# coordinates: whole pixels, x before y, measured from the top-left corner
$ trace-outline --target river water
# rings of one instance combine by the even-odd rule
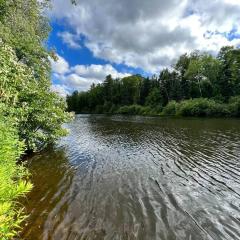
[[[23,231],[21,237],[26,240],[45,240],[49,239],[64,240],[198,240],[233,240],[240,239],[240,120],[232,119],[179,119],[92,115],[77,115],[75,120],[66,126],[71,133],[59,141],[54,147],[50,147],[43,152],[32,157],[28,162],[34,185],[34,189],[23,202],[29,215],[28,222]]]

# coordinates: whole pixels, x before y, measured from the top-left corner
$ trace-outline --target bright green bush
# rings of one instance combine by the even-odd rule
[[[156,113],[154,113],[154,110],[147,106],[148,107],[146,107],[139,105],[132,105],[128,106],[123,106],[118,109],[115,113],[119,114],[134,115],[156,115]]]
[[[0,42],[0,103],[4,103],[7,107],[5,109],[4,114],[15,118],[16,125],[20,138],[25,141],[28,149],[34,149],[42,147],[46,144],[52,142],[57,138],[65,134],[65,130],[61,128],[63,123],[69,119],[69,115],[64,112],[65,107],[65,103],[63,99],[59,97],[54,93],[50,91],[50,81],[48,84],[48,79],[44,79],[44,75],[41,81],[35,79],[33,69],[30,68],[25,64],[18,60],[14,50],[9,46]]]
[[[162,115],[171,116],[172,116],[176,115],[178,104],[176,101],[171,101],[163,108]]]
[[[131,105],[129,106],[123,106],[118,109],[117,113],[120,114],[135,115],[139,114],[140,111],[141,113],[141,106],[135,105]]]
[[[214,104],[211,100],[199,98],[200,99],[194,99],[183,101],[180,103],[178,109],[177,114],[183,116],[206,116],[209,109],[213,107]]]
[[[184,101],[178,103],[174,101],[169,102],[169,103],[163,110],[162,115],[179,116],[191,116],[200,117],[209,116],[216,117],[225,116],[229,116],[231,111],[233,111],[234,110],[230,110],[228,105],[223,103],[219,103],[211,99],[201,98],[197,98],[195,99],[184,100]],[[235,101],[232,106],[234,108],[238,108],[237,107],[237,103]]]
[[[197,99],[192,99],[183,101],[179,103],[178,109],[177,111],[177,115],[184,116],[194,116],[198,117],[209,116],[216,116],[214,117],[222,116],[226,116],[228,113],[227,109],[225,105],[226,104],[221,104],[217,103],[213,100],[204,98],[195,98]]]
[[[231,115],[231,116],[236,117],[240,117],[240,96],[236,96],[231,98],[230,98],[228,106],[228,110]]]
[[[24,195],[31,190],[32,184],[28,180],[28,173],[26,169],[21,165],[16,165],[16,161],[24,151],[24,146],[23,142],[20,142],[18,138],[17,131],[12,125],[9,119],[4,118],[0,116],[0,239],[5,240],[12,239],[16,235],[21,223],[25,218],[23,208],[19,206],[16,202],[17,198]]]

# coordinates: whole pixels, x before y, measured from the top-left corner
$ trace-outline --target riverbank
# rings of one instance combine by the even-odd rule
[[[227,103],[220,102],[212,99],[203,98],[199,98],[181,101],[181,102],[172,101],[168,103],[165,107],[157,106],[145,106],[134,104],[136,105],[120,106],[112,106],[108,111],[104,111],[104,108],[101,106],[96,106],[95,111],[91,112],[86,111],[81,113],[86,113],[109,114],[116,114],[131,115],[154,116],[172,116],[195,117],[240,117],[240,97],[236,96],[231,98]]]

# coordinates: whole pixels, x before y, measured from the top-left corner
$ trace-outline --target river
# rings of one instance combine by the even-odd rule
[[[21,237],[26,240],[176,240],[233,240],[240,239],[240,120],[234,119],[180,119],[144,117],[107,116],[101,115],[77,115],[74,121],[66,125],[70,133],[56,144],[28,160],[28,167],[32,175],[34,190],[22,201],[29,216],[27,223],[23,230]]]

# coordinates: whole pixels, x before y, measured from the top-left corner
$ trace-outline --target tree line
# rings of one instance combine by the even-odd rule
[[[202,53],[196,50],[190,54],[185,54],[180,57],[174,66],[162,70],[158,76],[155,75],[151,78],[138,75],[129,76],[121,79],[118,78],[114,79],[109,74],[102,83],[96,85],[92,84],[91,88],[85,92],[81,92],[75,91],[67,97],[68,110],[80,113],[109,113],[158,114],[170,112],[165,110],[174,105],[176,109],[171,114],[176,114],[178,108],[182,105],[192,104],[196,108],[206,108],[201,115],[211,115],[210,109],[206,109],[210,106],[215,105],[213,110],[219,112],[212,114],[226,115],[231,113],[231,109],[227,108],[226,104],[233,101],[233,98],[240,95],[240,49],[229,46],[221,48],[217,56],[213,56],[207,53]]]

